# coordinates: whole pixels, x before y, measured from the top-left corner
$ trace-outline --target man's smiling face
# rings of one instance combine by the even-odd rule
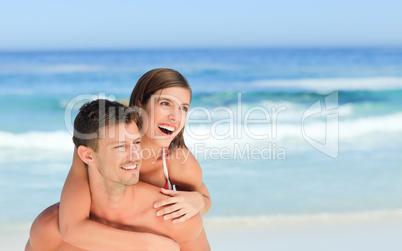
[[[130,124],[121,123],[111,126],[106,126],[104,136],[99,139],[98,146],[98,151],[94,152],[94,158],[95,164],[99,172],[106,181],[114,183],[117,185],[129,186],[134,185],[139,181],[139,171],[141,164],[141,137],[138,128],[134,122],[128,123]]]

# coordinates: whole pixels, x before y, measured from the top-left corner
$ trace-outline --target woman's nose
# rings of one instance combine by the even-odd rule
[[[179,115],[177,109],[172,109],[170,112],[169,117],[168,115],[169,120],[174,121],[178,120],[179,116],[178,118]]]

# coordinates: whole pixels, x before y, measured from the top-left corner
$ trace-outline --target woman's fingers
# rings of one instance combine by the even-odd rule
[[[161,192],[166,195],[174,196],[178,194],[178,192],[176,191],[167,189],[161,188]]]
[[[180,209],[182,209],[182,208],[179,204],[175,203],[177,204],[174,204],[170,206],[168,206],[156,212],[157,216],[161,216],[164,215],[164,219],[166,219],[165,216],[167,216],[167,215],[172,213]],[[169,219],[168,217],[167,219]]]
[[[195,215],[199,212],[200,203],[199,197],[201,197],[203,203],[203,197],[199,193],[193,192],[174,191],[168,190],[162,188],[160,191],[166,195],[172,196],[165,199],[157,202],[153,205],[156,208],[164,207],[156,212],[157,216],[163,216],[164,220],[173,219],[172,223],[180,223],[184,222],[189,219]]]
[[[185,215],[185,210],[181,209],[179,210],[178,210],[169,214],[164,215],[164,220],[174,219],[182,216]]]
[[[178,202],[178,198],[176,197],[169,197],[169,198],[159,201],[154,204],[154,208],[158,208],[164,206],[177,203]]]

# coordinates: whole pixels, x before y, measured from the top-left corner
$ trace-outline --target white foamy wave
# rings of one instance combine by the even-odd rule
[[[397,133],[402,132],[402,113],[387,115],[344,120],[340,116],[338,121],[333,119],[329,121],[325,120],[325,116],[320,119],[307,119],[303,122],[301,117],[297,123],[279,123],[275,124],[268,121],[263,124],[239,124],[221,123],[217,122],[201,125],[193,124],[185,128],[185,140],[191,145],[203,141],[216,146],[228,146],[234,143],[246,144],[247,143],[255,143],[262,140],[274,140],[278,141],[285,140],[298,140],[303,139],[302,130],[310,138],[320,141],[324,141],[327,136],[336,136],[339,131],[339,140],[355,139],[364,136],[377,135],[380,133]],[[327,131],[331,129],[336,131]]]
[[[394,77],[376,77],[374,78],[333,78],[311,79],[278,80],[273,80],[257,81],[251,84],[257,87],[286,88],[290,88],[317,91],[323,93],[342,90],[348,91],[355,90],[397,90],[402,89],[402,78]]]
[[[395,114],[382,116],[367,117],[353,120],[349,120],[340,122],[339,127],[339,131],[341,138],[352,138],[361,136],[366,135],[386,132],[402,132],[402,113]]]
[[[237,122],[240,120],[250,119],[251,120],[274,120],[284,122],[295,122],[300,121],[305,111],[309,109],[310,104],[304,104],[288,102],[285,101],[275,102],[264,100],[254,104],[242,104],[226,106],[221,106],[213,108],[209,108],[201,106],[191,107],[187,120],[188,124],[194,124],[208,122],[213,123],[217,121],[233,121]],[[338,105],[337,112],[342,117],[352,116],[355,114],[354,110],[356,109],[355,105],[350,103]]]
[[[306,215],[275,215],[255,216],[233,217],[205,217],[204,221],[204,225],[209,228],[217,228],[221,227],[225,228],[230,227],[237,227],[248,226],[252,227],[257,226],[272,226],[294,224],[301,224],[333,222],[349,222],[364,221],[400,218],[402,215],[402,210],[386,210],[382,211],[369,211],[361,212],[339,213],[322,213]]]
[[[74,145],[73,144],[71,135],[65,131],[56,131],[54,132],[29,132],[17,134],[8,132],[0,132],[0,149],[4,148],[9,149],[40,149],[56,151],[71,151]]]
[[[303,138],[302,129],[310,137],[318,140],[325,136],[327,128],[339,128],[339,136],[340,140],[353,139],[363,136],[376,135],[380,133],[397,133],[402,132],[402,112],[396,114],[386,115],[336,121],[316,120],[309,121],[303,124],[301,120],[297,123],[282,123],[274,124],[267,122],[263,124],[251,124],[247,125],[228,123],[219,124],[219,122],[207,124],[193,124],[185,128],[185,138],[187,143],[192,144],[204,141],[209,144],[214,144],[217,146],[231,146],[235,143],[244,144],[261,142],[265,140],[299,140]],[[70,152],[73,147],[72,136],[66,131],[56,131],[52,132],[32,132],[20,133],[0,132],[0,149],[46,149],[54,151],[66,151]]]

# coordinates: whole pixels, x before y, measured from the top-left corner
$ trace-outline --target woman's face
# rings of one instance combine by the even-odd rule
[[[145,136],[147,139],[162,147],[168,147],[171,142],[183,128],[185,124],[190,103],[190,95],[189,90],[183,87],[170,87],[157,91],[148,101],[143,107],[145,109],[147,116],[147,129]]]

